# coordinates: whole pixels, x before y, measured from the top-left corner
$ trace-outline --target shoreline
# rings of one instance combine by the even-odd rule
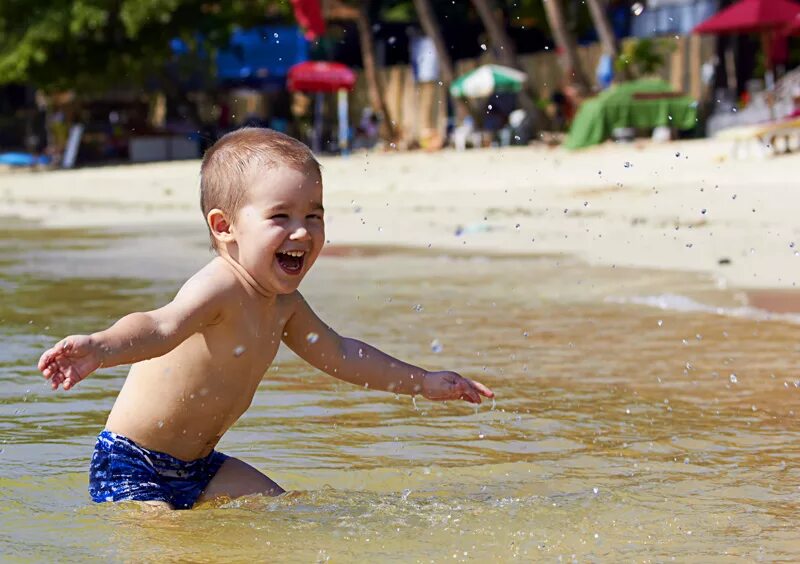
[[[358,153],[345,157],[322,157],[328,240],[331,245],[392,246],[486,254],[569,255],[595,266],[615,266],[710,274],[718,287],[748,290],[791,290],[800,282],[800,224],[795,217],[800,205],[800,155],[786,155],[763,161],[730,161],[726,156],[728,144],[712,140],[693,140],[659,144],[604,145],[576,153],[541,146],[477,149],[461,152]],[[41,223],[45,228],[133,228],[163,224],[203,230],[198,201],[199,160],[56,171],[0,173],[0,217]]]

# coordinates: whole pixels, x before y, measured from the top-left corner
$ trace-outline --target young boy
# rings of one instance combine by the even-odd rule
[[[452,372],[430,372],[394,358],[365,343],[340,336],[317,317],[296,288],[316,260],[325,241],[320,166],[310,151],[299,141],[268,129],[246,128],[225,135],[205,154],[201,167],[201,205],[217,256],[184,284],[171,303],[153,311],[129,314],[102,332],[67,337],[42,354],[38,367],[54,388],[70,389],[98,368],[133,364],[95,447],[90,468],[89,492],[95,502],[132,500],[183,510],[215,497],[236,497],[257,493],[276,496],[285,490],[250,465],[213,450],[221,437],[247,409],[263,376],[274,358],[281,340],[311,365],[335,377],[360,386],[440,400],[462,399],[475,404],[494,393],[486,387]]]

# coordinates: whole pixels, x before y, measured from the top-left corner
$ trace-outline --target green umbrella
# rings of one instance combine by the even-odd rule
[[[455,80],[450,87],[451,96],[473,98],[486,97],[496,93],[515,93],[520,91],[527,78],[526,74],[515,69],[498,65],[487,64],[465,74]]]

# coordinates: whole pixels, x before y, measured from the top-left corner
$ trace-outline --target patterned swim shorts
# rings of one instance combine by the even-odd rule
[[[176,509],[190,509],[228,457],[216,451],[203,458],[186,462],[165,453],[149,450],[138,445],[126,437],[105,430],[98,436],[89,471],[89,492],[94,502],[119,501],[161,501],[169,503]]]

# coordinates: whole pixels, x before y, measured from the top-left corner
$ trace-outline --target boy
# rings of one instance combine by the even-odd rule
[[[325,240],[320,167],[311,152],[299,141],[268,129],[244,128],[224,136],[205,154],[201,167],[201,205],[217,257],[188,280],[169,304],[150,312],[129,314],[102,332],[67,337],[42,354],[38,366],[53,388],[69,389],[100,367],[133,364],[96,445],[90,468],[90,491],[93,501],[139,501],[168,508],[187,509],[201,502],[221,496],[232,498],[257,493],[276,496],[285,490],[250,465],[213,450],[223,434],[245,412],[282,341],[311,365],[335,377],[361,386],[439,400],[462,399],[475,404],[494,393],[486,387],[452,372],[430,372],[398,360],[362,342],[340,336],[319,319],[296,289],[318,256]]]

